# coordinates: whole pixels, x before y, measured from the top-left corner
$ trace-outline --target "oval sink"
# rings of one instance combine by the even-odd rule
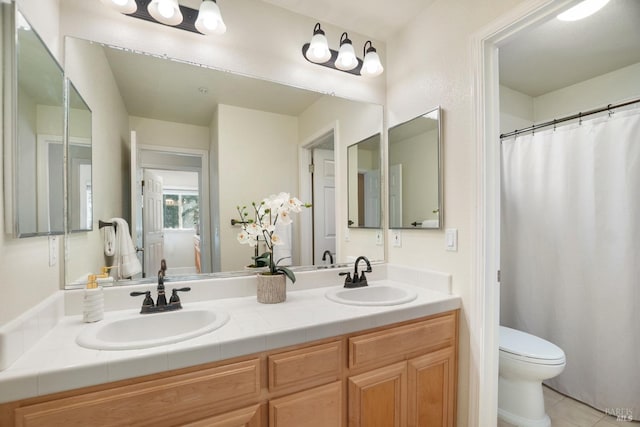
[[[364,287],[350,289],[344,288],[332,288],[325,293],[326,298],[330,300],[338,303],[350,305],[373,306],[386,306],[403,304],[414,300],[418,296],[414,291],[389,285],[372,285]]]
[[[82,347],[101,350],[123,350],[148,348],[178,342],[199,336],[222,327],[229,319],[228,313],[217,309],[183,309],[177,311],[149,314],[136,314],[100,322],[86,327],[77,337],[76,342]]]

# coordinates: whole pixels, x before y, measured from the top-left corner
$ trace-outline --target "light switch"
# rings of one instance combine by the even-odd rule
[[[344,240],[345,242],[349,242],[350,240],[350,229],[347,227],[345,230],[344,236]]]
[[[447,251],[457,251],[457,229],[446,229],[445,234],[445,246]]]
[[[393,246],[396,247],[400,247],[402,246],[401,235],[401,230],[393,230],[392,233],[392,238]]]
[[[383,245],[383,236],[382,238],[383,233],[382,230],[377,230],[376,235],[376,245],[381,246]]]

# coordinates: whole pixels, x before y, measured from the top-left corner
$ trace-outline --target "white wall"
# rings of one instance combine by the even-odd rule
[[[499,89],[500,91],[500,133],[506,133],[518,129],[522,129],[532,125],[535,121],[534,116],[534,109],[533,98],[527,95],[509,88],[501,85]]]
[[[98,228],[98,221],[123,216],[128,210],[127,204],[129,180],[129,117],[102,47],[98,45],[88,44],[75,39],[68,39],[66,43],[65,62],[65,71],[85,100],[92,112],[92,163],[93,217],[93,231],[85,233],[72,233],[68,238],[69,261],[67,275],[69,281],[74,281],[91,272],[99,272],[101,267],[106,264],[102,233]],[[59,286],[64,287],[64,280]]]
[[[447,252],[444,248],[444,231],[418,230],[402,230],[402,248],[388,247],[388,260],[393,263],[450,272],[453,276],[453,291],[462,296],[463,306],[460,329],[458,422],[459,427],[467,425],[469,412],[468,387],[470,374],[477,378],[480,374],[471,358],[468,311],[471,297],[475,239],[474,225],[476,161],[475,157],[473,112],[474,100],[471,96],[474,85],[474,71],[472,67],[471,37],[483,27],[519,4],[519,0],[489,0],[480,2],[472,0],[436,0],[387,42],[387,125],[392,126],[426,112],[440,104],[443,110],[444,183],[444,227],[458,229],[458,252]]]
[[[217,161],[217,168],[219,175],[219,186],[220,234],[222,271],[239,270],[252,263],[253,248],[239,244],[236,238],[240,228],[229,225],[232,218],[240,219],[236,209],[237,205],[251,207],[252,202],[258,203],[268,195],[287,192],[297,196],[298,190],[298,155],[297,148],[298,120],[294,117],[220,104],[218,108]],[[294,218],[294,243],[298,240],[298,218]],[[298,263],[296,250],[294,248],[294,264]]]
[[[134,116],[129,116],[130,129],[136,131],[137,143],[141,145],[154,145],[168,147],[175,147],[191,149],[209,150],[209,128],[204,126],[198,126],[189,124],[170,122]]]
[[[50,268],[48,264],[49,258],[48,241],[47,237],[37,237],[25,239],[15,239],[3,232],[0,236],[0,270],[2,274],[2,283],[0,287],[3,299],[12,303],[5,304],[0,312],[0,326],[39,302],[57,290],[60,286],[62,270],[60,263]],[[55,57],[60,58],[58,25],[59,21],[59,9],[58,0],[19,0],[18,4],[24,14],[31,23],[35,27]],[[4,202],[0,214],[0,224],[4,224]],[[0,162],[0,180],[4,175],[4,162]],[[58,259],[62,258],[62,250],[58,254]],[[0,188],[5,188],[3,183]]]

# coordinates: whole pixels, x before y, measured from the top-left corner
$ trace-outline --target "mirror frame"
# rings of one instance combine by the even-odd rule
[[[382,134],[379,132],[348,146],[347,147],[347,224],[348,228],[357,229],[381,229],[383,222],[383,206],[382,202],[383,198],[382,188],[383,170],[382,170],[384,162],[382,152]],[[378,193],[379,198],[378,209],[378,219],[377,224],[372,226],[352,224],[351,213],[352,201],[354,197],[359,203],[360,197],[358,183],[355,183],[356,189],[356,194],[351,194],[354,183],[351,182],[351,157],[352,149],[356,149],[359,155],[359,146],[369,142],[373,142],[376,137],[378,146],[378,161],[379,167],[377,176],[379,184]],[[355,172],[359,175],[360,169]]]
[[[443,112],[442,107],[438,106],[406,121],[397,124],[389,128],[387,134],[387,147],[388,151],[387,174],[388,210],[387,218],[388,228],[391,230],[442,230],[444,227],[444,188],[443,183],[444,179],[443,175],[444,171],[443,164],[443,147],[442,128]],[[438,157],[437,161],[438,169],[438,181],[437,185],[438,197],[438,205],[437,209],[438,217],[438,227],[418,227],[416,222],[411,224],[412,227],[403,225],[397,226],[391,223],[391,216],[390,212],[392,208],[391,195],[391,143],[392,145],[391,134],[392,130],[421,118],[428,118],[427,116],[436,112],[437,114],[437,129],[438,143],[437,141]],[[436,211],[431,212],[436,214]]]

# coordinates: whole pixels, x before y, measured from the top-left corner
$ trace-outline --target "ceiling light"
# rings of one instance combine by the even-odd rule
[[[105,4],[118,11],[121,13],[129,14],[134,12],[138,9],[135,0],[100,0]]]
[[[564,12],[558,15],[557,14],[557,18],[563,21],[576,21],[587,17],[597,12],[609,2],[609,0],[585,0],[580,3]]]
[[[351,70],[358,66],[359,62],[357,58],[351,41],[348,37],[347,33],[345,31],[341,37],[340,42],[340,46],[335,64],[336,68],[345,71]]]
[[[363,49],[364,55],[364,61],[358,58],[355,54],[353,45],[346,32],[343,33],[340,39],[340,47],[338,52],[329,48],[327,42],[324,31],[321,28],[319,22],[314,26],[313,36],[310,43],[305,43],[302,47],[302,55],[310,62],[330,68],[335,69],[356,75],[360,75],[368,77],[374,77],[380,75],[384,70],[379,57],[370,40],[366,42]]]
[[[149,14],[157,21],[164,24],[172,26],[180,24],[183,20],[183,16],[180,10],[177,0],[152,0],[147,7]]]
[[[197,30],[204,34],[222,34],[226,32],[226,26],[223,21],[219,8],[215,0],[203,0],[200,6],[198,16],[195,23]]]
[[[364,53],[364,58],[361,73],[363,76],[372,77],[378,76],[382,73],[384,69],[382,65],[378,54],[373,46],[371,41],[367,41],[363,47]],[[370,46],[367,49],[367,44]]]
[[[315,63],[323,63],[328,61],[331,57],[331,52],[328,46],[327,40],[325,36],[325,32],[320,28],[320,23],[317,23],[314,29],[313,35],[310,43],[306,53],[307,59]]]

